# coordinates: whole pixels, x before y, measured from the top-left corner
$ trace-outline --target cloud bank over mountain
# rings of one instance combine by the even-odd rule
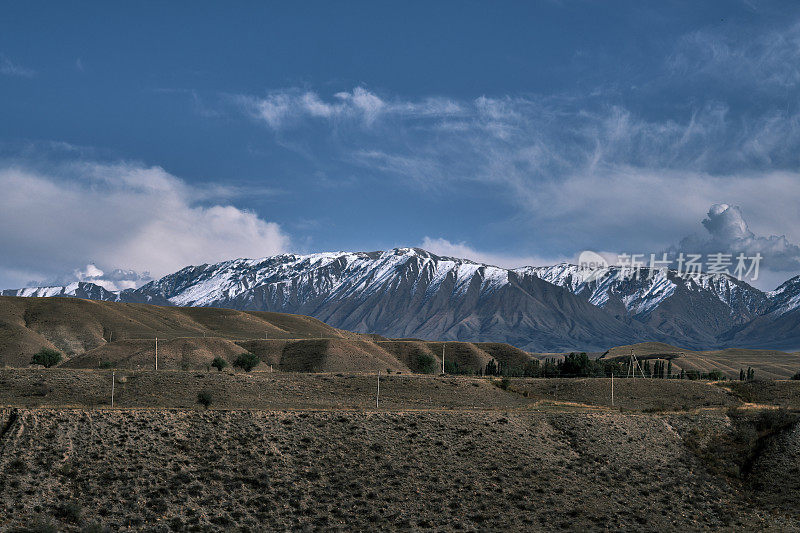
[[[268,255],[282,252],[289,247],[290,240],[278,224],[264,220],[254,213],[219,201],[227,194],[219,189],[192,186],[158,167],[148,167],[130,163],[76,162],[44,170],[15,165],[0,168],[0,208],[0,249],[9,252],[0,254],[0,281],[7,286],[28,284],[32,280],[64,281],[65,276],[74,280],[102,281],[106,287],[125,288],[142,281],[143,271],[159,277],[189,264],[199,264],[255,254]]]
[[[717,253],[731,254],[735,256],[741,253],[751,257],[759,253],[762,257],[761,268],[777,272],[793,272],[800,269],[800,246],[793,244],[783,235],[758,236],[751,230],[742,213],[740,207],[727,204],[713,204],[709,210],[707,216],[702,222],[707,232],[706,235],[693,234],[682,239],[674,251],[679,252],[707,255]]]

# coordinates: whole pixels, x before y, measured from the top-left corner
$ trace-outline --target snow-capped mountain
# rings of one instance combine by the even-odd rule
[[[752,322],[767,330],[772,320],[795,309],[800,315],[800,276],[768,295],[732,277],[703,274],[686,279],[671,271],[642,269],[638,278],[618,267],[596,270],[568,264],[510,270],[456,258],[438,256],[417,248],[399,248],[382,252],[339,252],[302,255],[286,254],[259,259],[237,259],[216,264],[191,266],[135,289],[111,292],[90,283],[76,283],[65,287],[37,288],[3,291],[4,296],[71,296],[93,299],[186,306],[208,306],[307,314],[340,328],[395,337],[481,341],[504,341],[532,351],[601,350],[613,345],[644,340],[657,340],[694,348],[710,348],[725,345],[749,345],[749,336],[742,333]]]
[[[786,281],[775,290],[767,293],[770,303],[767,313],[773,316],[781,316],[790,312],[800,309],[800,276],[796,276]]]
[[[682,289],[698,293],[710,293],[729,308],[733,321],[744,322],[763,313],[768,305],[768,298],[763,292],[731,276],[703,273],[689,277],[680,276],[674,270],[641,268],[637,277],[632,268],[614,267],[596,269],[564,263],[545,267],[525,267],[516,271],[534,275],[549,282],[566,288],[574,293],[585,297],[593,304],[602,307],[608,307],[618,302],[622,303],[627,313],[633,316],[643,316],[657,308],[668,299],[680,293]]]
[[[118,293],[109,291],[102,287],[93,283],[87,282],[75,282],[64,286],[42,287],[34,287],[15,290],[3,290],[0,294],[5,296],[36,297],[53,297],[64,296],[95,300],[101,300],[114,301],[118,299]]]
[[[731,276],[704,273],[688,277],[681,276],[673,270],[641,268],[638,273],[629,267],[612,267],[595,269],[568,264],[546,267],[525,267],[517,272],[536,276],[551,283],[561,286],[620,317],[628,317],[651,326],[664,333],[676,337],[688,337],[707,345],[713,345],[715,338],[731,328],[748,322],[764,313],[769,306],[769,299],[763,292]]]
[[[774,291],[767,293],[769,305],[763,315],[743,325],[728,332],[719,339],[723,342],[736,345],[751,345],[778,348],[795,351],[800,350],[800,275],[785,282]]]
[[[534,351],[559,351],[573,349],[600,350],[612,345],[634,341],[647,332],[637,325],[631,326],[568,291],[532,276],[521,276],[513,271],[466,260],[439,256],[415,248],[399,248],[383,252],[357,253],[344,252],[303,255],[286,254],[257,260],[239,259],[216,264],[188,267],[136,289],[102,295],[103,299],[185,306],[210,306],[307,314],[341,328],[359,332],[370,332],[392,337],[487,341],[504,341]],[[5,291],[5,295],[70,295],[65,290]]]

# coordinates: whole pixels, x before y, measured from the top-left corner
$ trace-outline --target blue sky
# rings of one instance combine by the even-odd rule
[[[242,256],[257,257],[286,251],[369,250],[412,245],[507,266],[573,260],[582,249],[646,254],[689,243],[732,251],[764,251],[765,288],[800,272],[798,200],[800,196],[800,4],[793,2],[447,2],[123,3],[14,3],[0,13],[0,242],[0,288],[81,278],[90,262],[104,271],[127,269],[159,276],[184,266]],[[733,206],[724,223],[746,231],[709,234],[708,209],[721,202]]]

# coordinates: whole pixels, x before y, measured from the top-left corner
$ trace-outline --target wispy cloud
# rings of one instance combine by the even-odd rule
[[[334,122],[353,121],[368,127],[380,118],[387,117],[421,118],[458,115],[462,111],[458,104],[451,100],[440,98],[429,98],[419,101],[411,101],[395,99],[385,99],[363,87],[356,87],[351,91],[338,92],[328,99],[323,99],[317,92],[295,88],[272,92],[263,97],[241,95],[234,97],[234,101],[253,117],[264,121],[270,128],[277,130],[298,127],[306,120],[323,119]]]
[[[690,229],[709,205],[728,199],[758,214],[758,224],[800,225],[796,208],[783,200],[787,191],[800,192],[800,117],[772,109],[757,117],[740,115],[721,102],[709,101],[686,111],[682,116],[655,121],[620,105],[608,105],[602,98],[514,97],[491,98],[485,95],[472,100],[429,98],[411,101],[372,94],[361,86],[326,98],[314,92],[298,89],[272,93],[267,99],[245,98],[247,111],[285,139],[302,138],[307,152],[332,153],[333,157],[376,174],[395,177],[429,190],[462,191],[471,184],[493,187],[493,198],[503,198],[515,207],[518,223],[547,228],[549,244],[577,235],[587,247],[665,246]]]
[[[746,85],[759,92],[790,89],[800,85],[800,22],[791,21],[788,25],[753,34],[746,28],[703,30],[691,33],[683,37],[668,61],[668,65],[676,75],[709,76],[737,86]]]
[[[237,110],[262,123],[280,144],[307,158],[331,176],[343,175],[396,181],[445,196],[491,193],[490,202],[506,204],[504,223],[536,233],[536,247],[568,255],[582,248],[627,251],[664,249],[692,231],[709,206],[725,201],[742,207],[750,216],[754,234],[786,234],[790,243],[800,240],[800,215],[794,204],[800,190],[800,108],[786,98],[800,86],[800,24],[792,20],[780,27],[750,28],[719,27],[687,34],[655,62],[654,81],[631,79],[630,89],[597,87],[584,93],[493,95],[459,98],[440,96],[410,98],[360,86],[341,92],[296,88],[236,97]],[[758,105],[742,104],[740,94],[758,94]]]
[[[8,76],[23,77],[28,78],[32,77],[37,73],[33,70],[25,67],[13,62],[7,57],[1,54],[0,55],[0,74]]]

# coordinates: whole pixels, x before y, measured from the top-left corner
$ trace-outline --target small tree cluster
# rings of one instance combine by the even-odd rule
[[[664,361],[660,360],[656,360],[654,363],[654,367],[652,377],[655,378],[663,379],[667,377],[667,371],[666,366]],[[671,360],[670,363],[671,366]]]
[[[747,371],[740,369],[739,376],[739,381],[753,381],[755,372],[752,367],[748,367]],[[791,379],[800,379],[797,375]]]
[[[493,376],[526,377],[548,378],[559,377],[599,377],[611,375],[624,375],[623,367],[620,363],[595,359],[590,359],[586,353],[570,353],[562,361],[558,361],[554,358],[547,358],[542,361],[534,358],[523,363],[515,366],[491,359],[482,370],[482,375]]]
[[[247,372],[253,370],[261,361],[259,357],[249,352],[244,352],[237,357],[233,364],[234,366],[242,369]]]
[[[434,357],[429,354],[425,353],[417,354],[416,367],[417,372],[424,373],[430,373],[434,372],[436,366]]]
[[[211,392],[205,390],[198,392],[197,399],[198,404],[202,405],[206,409],[210,406],[213,400],[213,396],[212,396]]]
[[[40,365],[44,366],[45,368],[49,368],[58,364],[62,360],[62,356],[59,351],[47,348],[44,348],[32,356],[31,364]]]
[[[701,372],[696,370],[689,370],[685,372],[685,374],[683,370],[681,374],[681,379],[698,380],[707,380],[718,381],[725,380],[726,378],[725,374],[718,370],[713,370],[706,373]]]

